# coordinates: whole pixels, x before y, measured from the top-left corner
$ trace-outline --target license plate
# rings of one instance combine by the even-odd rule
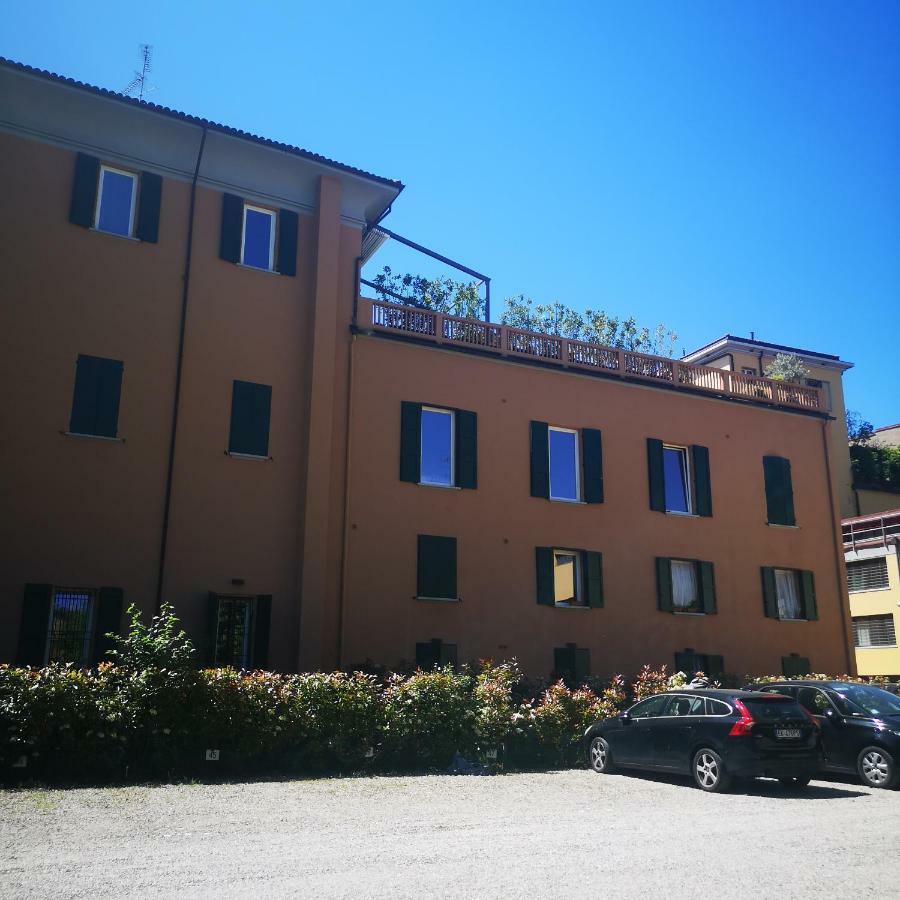
[[[792,728],[775,728],[775,737],[778,739],[797,739],[801,737],[801,730]]]

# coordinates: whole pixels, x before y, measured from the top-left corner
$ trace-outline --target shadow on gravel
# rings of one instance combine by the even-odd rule
[[[726,793],[735,795],[769,797],[777,799],[795,799],[813,800],[846,799],[869,796],[865,791],[817,780],[802,789],[785,787],[775,779],[741,779],[735,781]],[[687,790],[700,791],[687,776],[671,775],[648,771],[618,771],[602,777],[632,778],[638,780],[683,787]]]

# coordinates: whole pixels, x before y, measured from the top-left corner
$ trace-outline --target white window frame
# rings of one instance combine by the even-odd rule
[[[548,426],[548,487],[549,499],[560,502],[580,503],[582,498],[581,488],[580,455],[580,436],[578,430],[556,426]],[[575,438],[574,468],[575,472],[575,498],[553,496],[553,487],[552,450],[549,433],[554,431],[564,433],[573,434]]]
[[[101,164],[94,215],[94,230],[109,234],[125,237],[133,237],[136,208],[136,200],[138,177],[136,173]],[[103,197],[103,189],[104,179],[107,172],[131,178],[132,186],[128,232],[126,236],[116,232],[100,228],[100,219]]]
[[[275,239],[277,227],[277,213],[273,210],[251,204],[245,203],[243,207],[241,237],[241,245],[240,260],[242,265],[263,271],[274,271],[274,259]],[[247,218],[247,210],[264,214],[270,217],[272,225],[270,231],[270,236],[268,258],[268,266],[265,270],[259,267],[245,262],[245,245]]]
[[[663,455],[665,461],[665,450],[671,450],[678,451],[681,455],[684,463],[683,467],[685,479],[685,489],[687,509],[685,511],[679,510],[669,510],[666,504],[666,513],[671,515],[694,516],[693,477],[689,448],[681,445],[669,444],[663,443]],[[663,486],[665,495],[665,481],[666,477],[665,462],[663,463]]]
[[[423,448],[421,441],[422,433],[422,427],[420,419],[420,457],[419,461],[420,469],[420,485],[436,487],[454,487],[456,483],[455,434],[455,414],[454,410],[423,405],[421,409],[424,418],[425,412],[446,415],[450,417],[450,482],[424,480],[422,476]]]
[[[583,608],[587,606],[587,599],[584,595],[582,564],[582,555],[580,551],[563,548],[552,548],[554,605],[561,608]],[[566,601],[556,601],[556,560],[557,554],[574,557],[574,572],[573,576],[574,602]]]
[[[777,567],[773,569],[773,575],[775,582],[775,599],[780,621],[806,621],[806,611],[804,605],[804,599],[801,579],[799,571],[795,569],[781,568]],[[799,615],[792,617],[785,617],[781,616],[781,606],[778,591],[778,585],[779,581],[777,576],[779,572],[788,573],[792,576],[799,607]]]

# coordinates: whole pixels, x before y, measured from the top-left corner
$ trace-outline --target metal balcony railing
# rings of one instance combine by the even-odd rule
[[[844,550],[855,550],[860,547],[870,548],[880,546],[886,546],[888,541],[893,538],[900,538],[900,510],[891,510],[883,513],[843,520],[842,525]]]
[[[413,337],[440,345],[474,349],[507,358],[527,359],[572,370],[602,373],[645,383],[665,384],[705,394],[736,398],[760,404],[822,412],[826,409],[822,389],[736,373],[712,367],[689,364],[677,360],[628,351],[472,319],[459,318],[431,310],[359,297],[357,325],[361,330]]]

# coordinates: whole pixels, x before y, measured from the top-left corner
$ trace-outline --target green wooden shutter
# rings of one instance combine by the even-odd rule
[[[449,665],[455,668],[458,663],[457,648],[457,644],[450,644],[439,641],[439,663],[441,667]]]
[[[143,171],[140,178],[140,186],[139,203],[136,222],[136,237],[142,241],[150,243],[157,243],[158,239],[159,221],[161,205],[162,179],[159,175]]]
[[[762,586],[764,605],[764,612],[767,617],[774,618],[780,618],[778,608],[775,573],[774,568],[768,567],[761,567]]]
[[[252,660],[251,665],[257,669],[267,669],[269,665],[269,646],[271,622],[272,595],[260,595],[256,598],[254,614]]]
[[[573,651],[574,657],[574,679],[577,684],[581,683],[591,674],[590,655],[590,650],[587,648],[581,648],[575,647]]]
[[[457,538],[428,535],[419,535],[417,553],[417,596],[422,598],[445,599],[457,599]]]
[[[663,443],[660,439],[647,438],[647,445],[649,488],[650,510],[666,512],[664,468],[663,459]]]
[[[602,568],[602,554],[598,552],[586,551],[584,555],[585,561],[585,586],[588,606],[592,608],[602,608],[604,604]]]
[[[217,593],[209,592],[207,600],[207,624],[205,646],[206,644],[205,662],[207,667],[214,667],[216,664],[217,642],[217,637],[219,618],[219,597]]]
[[[553,569],[553,555],[552,548],[546,547],[535,547],[536,565],[536,579],[537,603],[541,605],[555,606],[554,574]]]
[[[700,517],[712,517],[712,506],[711,485],[709,463],[709,453],[708,448],[695,444],[692,448],[692,454],[694,474],[695,510]]]
[[[76,366],[76,375],[69,429],[71,433],[113,437],[117,436],[118,416],[123,366],[121,361],[79,355]]]
[[[475,412],[456,410],[454,415],[456,431],[455,438],[455,445],[456,485],[461,488],[472,489],[477,488],[477,416]]]
[[[299,218],[297,213],[291,210],[281,209],[278,214],[278,228],[277,271],[281,274],[287,276],[296,276],[297,262],[297,251]]]
[[[41,667],[45,664],[53,595],[52,586],[47,584],[25,584],[16,661],[17,666],[26,666]]]
[[[601,431],[595,429],[585,428],[582,432],[582,457],[583,491],[585,503],[602,503],[604,499],[603,470],[602,463],[602,438]]]
[[[796,654],[792,654],[782,658],[782,666],[783,674],[787,677],[798,677],[811,674],[810,662],[808,658],[801,657]]]
[[[104,360],[99,385],[97,400],[97,414],[95,434],[116,438],[118,430],[118,419],[123,369],[123,362],[113,360]]]
[[[698,565],[699,569],[699,574],[701,607],[704,613],[709,614],[713,614],[717,612],[714,571],[714,565],[712,562],[700,561]]]
[[[724,659],[722,655],[710,655],[707,655],[707,670],[705,673],[710,680],[720,680],[724,674]]]
[[[240,263],[244,207],[243,198],[229,193],[223,194],[219,256],[223,260],[234,263]]]
[[[767,519],[770,524],[791,525],[796,524],[794,511],[790,460],[776,456],[765,456],[763,460],[765,486],[767,506]]]
[[[554,648],[554,669],[557,677],[569,680],[573,680],[575,676],[576,666],[576,645],[570,643],[564,647]]]
[[[816,620],[819,618],[818,614],[814,581],[814,575],[812,571],[800,571],[800,577],[804,617],[808,620]]]
[[[93,649],[91,657],[91,665],[95,666],[100,662],[108,658],[108,652],[116,647],[115,642],[106,636],[109,632],[118,636],[121,631],[121,625],[123,606],[123,589],[115,587],[104,587],[99,590],[95,615]]]
[[[656,557],[656,564],[657,576],[658,610],[670,612],[673,611],[673,596],[671,570],[671,560],[667,558]]]
[[[421,479],[421,404],[404,401],[401,404],[400,454],[400,480],[418,484]]]
[[[100,164],[97,158],[79,152],[76,157],[70,205],[69,222],[87,228],[93,227],[99,176]]]
[[[233,386],[231,418],[229,440],[229,452],[262,457],[268,456],[268,451],[271,405],[271,386],[235,380]]]
[[[546,422],[530,421],[530,439],[531,497],[549,498],[550,487],[549,480],[549,427]]]
[[[684,651],[675,653],[675,668],[676,672],[680,671],[690,678],[695,674],[697,665],[696,658],[694,651],[689,648]]]

